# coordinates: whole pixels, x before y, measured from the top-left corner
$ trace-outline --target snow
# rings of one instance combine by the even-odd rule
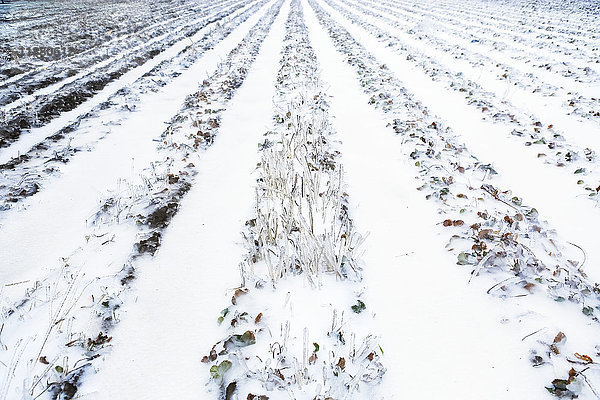
[[[26,44],[47,30],[31,28],[38,22],[53,29],[46,41],[56,45],[62,30],[72,35],[79,53],[57,63],[40,60],[1,60],[0,78],[0,218],[0,399],[308,399],[505,399],[600,398],[600,250],[598,242],[600,183],[600,69],[597,62],[600,9],[593,2],[502,0],[225,0],[220,2],[144,0],[89,5],[90,24],[82,34],[72,34],[85,4],[66,3],[63,21],[58,5],[14,2],[0,7],[10,41]],[[34,115],[48,101],[92,81],[92,75],[115,70],[154,46],[163,50],[114,79],[79,105],[9,139],[18,110]],[[109,26],[114,26],[114,36],[100,44],[91,33]],[[130,28],[122,18],[133,9]]]

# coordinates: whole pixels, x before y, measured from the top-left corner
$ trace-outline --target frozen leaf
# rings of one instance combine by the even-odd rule
[[[211,376],[215,379],[221,379],[224,377],[225,373],[231,369],[232,365],[231,361],[225,360],[218,365],[213,365],[210,369]]]
[[[246,331],[244,334],[240,335],[234,335],[231,337],[233,344],[234,344],[239,347],[243,347],[255,344],[256,343],[256,339],[255,334],[251,331]]]
[[[555,389],[563,390],[567,390],[567,387],[569,383],[569,381],[564,379],[554,379],[552,382],[553,385]]]
[[[462,252],[458,255],[458,259],[457,264],[460,265],[468,265],[472,263],[469,260],[469,255],[463,252]]]
[[[353,312],[358,314],[362,312],[366,309],[366,307],[365,303],[360,300],[357,300],[357,304],[352,306],[351,307],[351,308]]]
[[[224,318],[228,315],[229,311],[229,308],[226,308],[221,311],[221,316],[219,316],[217,320],[220,325],[224,320]]]
[[[544,361],[542,357],[538,355],[534,355],[530,360],[533,366],[536,367],[540,366],[544,364]]]

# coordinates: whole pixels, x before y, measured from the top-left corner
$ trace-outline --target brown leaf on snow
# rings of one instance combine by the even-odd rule
[[[260,313],[256,316],[255,320],[255,324],[258,324],[261,320],[263,315],[264,314]]]
[[[554,339],[553,343],[555,344],[562,343],[566,340],[566,336],[563,332],[559,332]]]
[[[269,397],[265,395],[256,395],[248,393],[247,400],[269,400]]]
[[[232,297],[232,304],[234,305],[238,304],[237,303],[236,299],[240,296],[247,293],[249,289],[245,288],[239,288],[237,289],[236,289],[233,296]]]
[[[478,237],[481,239],[491,239],[494,237],[492,236],[493,230],[491,229],[484,229],[478,232]]]
[[[209,356],[204,356],[201,360],[201,362],[206,363],[211,362],[216,360],[218,356],[213,346],[213,349],[211,349]]]
[[[346,369],[345,368],[345,358],[341,357],[336,365],[342,370]]]
[[[236,391],[237,387],[237,383],[234,381],[230,383],[229,383],[226,389],[225,398],[225,400],[229,400],[233,399],[234,394]]]
[[[574,368],[571,368],[569,372],[569,377],[568,381],[570,382],[573,382],[575,379],[578,373]]]
[[[524,285],[524,289],[528,290],[529,292],[533,292],[533,289],[536,285],[532,283],[526,283],[528,284]]]
[[[454,221],[453,222],[453,226],[460,226],[464,225],[464,221],[460,220],[456,220]]]
[[[578,353],[574,353],[575,357],[576,357],[581,360],[587,363],[593,363],[593,359],[589,356],[585,355],[582,355]]]
[[[39,361],[43,364],[48,365],[49,363],[46,358],[46,356],[43,356],[39,358]]]
[[[515,220],[516,219],[519,221],[523,221],[524,218],[522,214],[516,214],[515,216]]]
[[[443,226],[448,227],[453,225],[453,224],[452,220],[448,219],[443,221]]]

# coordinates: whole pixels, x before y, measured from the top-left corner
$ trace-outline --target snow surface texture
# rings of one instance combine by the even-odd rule
[[[1,4],[0,77],[0,399],[395,399],[408,398],[489,399],[600,398],[600,248],[598,244],[600,181],[597,153],[600,149],[600,7],[594,1],[229,0],[11,1]]]

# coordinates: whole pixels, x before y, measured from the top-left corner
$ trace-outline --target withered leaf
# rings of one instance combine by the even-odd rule
[[[569,382],[573,382],[575,379],[578,373],[577,372],[574,368],[571,368],[569,372]]]
[[[491,229],[484,229],[478,232],[478,237],[481,239],[493,239],[492,232],[493,234],[493,230]]]
[[[345,368],[345,364],[346,364],[345,358],[341,357],[336,365],[342,370],[346,369]]]
[[[247,400],[269,400],[269,397],[265,395],[256,395],[249,393],[247,397]]]
[[[555,337],[553,343],[558,344],[556,343],[561,343],[566,339],[566,335],[563,332],[559,332]]]
[[[233,399],[233,396],[235,392],[237,387],[237,383],[234,381],[233,381],[229,383],[226,389],[225,398],[225,400],[229,400]]]
[[[232,335],[232,337],[227,342],[231,341],[231,343],[238,347],[243,347],[255,344],[256,342],[256,338],[254,332],[250,331],[246,331],[241,335]]]
[[[529,292],[533,292],[533,289],[536,285],[533,283],[528,283],[524,285],[524,289],[528,290]]]
[[[49,363],[46,358],[46,356],[41,356],[39,359],[39,361],[43,364],[48,365]]]
[[[555,389],[563,390],[567,390],[567,386],[570,382],[568,380],[560,379],[554,379],[552,382],[553,385]]]
[[[586,355],[582,355],[578,353],[573,354],[579,359],[587,363],[593,363],[593,359],[590,357]]]
[[[263,315],[264,314],[260,313],[256,316],[255,320],[255,324],[258,324],[261,320],[263,316]]]

